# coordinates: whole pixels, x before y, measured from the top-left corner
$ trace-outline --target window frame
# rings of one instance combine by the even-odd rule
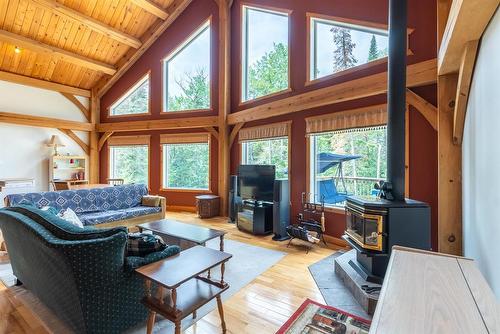
[[[173,145],[175,144],[170,144],[160,143],[160,191],[165,192],[176,192],[195,193],[212,194],[212,176],[211,178],[212,170],[212,165],[211,167],[212,159],[212,143],[211,134],[207,133],[208,155],[208,189],[190,188],[177,188],[165,187],[165,181],[164,183],[165,174],[164,172],[166,167],[164,159],[164,150],[166,145]],[[179,143],[174,145],[182,144],[190,145],[191,144],[203,144],[206,142],[197,142],[199,143],[191,142],[184,143]],[[188,136],[191,135],[198,135],[201,133],[179,133],[179,134]]]
[[[240,156],[240,164],[243,164],[243,160],[246,155],[244,146],[245,143],[259,141],[267,141],[279,139],[287,139],[287,179],[291,181],[291,173],[292,169],[291,163],[292,165],[291,152],[291,134],[287,135],[289,136],[271,137],[252,140],[246,140],[239,143],[240,149],[239,148]]]
[[[147,168],[147,183],[148,189],[151,189],[151,145],[150,136],[149,135],[145,136],[119,136],[121,138],[126,138],[131,140],[131,143],[127,144],[123,144],[115,145],[108,143],[108,155],[107,153],[108,161],[108,169],[107,167],[108,178],[112,178],[112,162],[111,155],[113,147],[126,147],[143,146],[147,146],[148,161],[147,163],[148,167]],[[145,139],[141,144],[140,139],[135,143],[133,141],[134,137],[136,138],[143,137],[148,137],[147,143]]]
[[[134,117],[142,116],[151,115],[151,91],[152,93],[151,85],[151,71],[147,71],[147,72],[134,82],[134,84],[130,87],[118,98],[114,101],[110,105],[107,109],[109,118]],[[111,110],[117,105],[121,103],[125,100],[142,85],[145,81],[149,81],[148,94],[148,99],[147,97],[148,105],[147,112],[140,113],[136,113],[113,115]]]
[[[161,115],[169,114],[209,112],[213,110],[213,74],[212,68],[213,62],[212,52],[213,48],[212,22],[212,15],[206,20],[186,37],[181,44],[180,44],[160,60],[162,77],[161,84]],[[174,58],[185,49],[208,28],[210,28],[209,60],[209,67],[208,71],[209,75],[209,107],[200,109],[179,110],[171,111],[167,110],[168,90],[168,62]]]
[[[316,13],[307,12],[306,15],[307,22],[306,41],[306,79],[305,86],[307,86],[323,82],[335,78],[352,73],[373,67],[380,64],[384,64],[388,62],[388,56],[383,57],[372,61],[349,68],[345,70],[333,73],[314,79],[311,77],[312,55],[312,42],[311,37],[313,29],[313,24],[315,20],[320,21],[331,21],[329,23],[341,25],[350,26],[358,30],[377,33],[382,31],[388,33],[388,25],[366,21],[345,18]],[[414,55],[410,47],[410,36],[415,29],[407,28],[407,55]]]
[[[239,81],[238,87],[239,89],[239,106],[242,106],[253,103],[273,97],[292,92],[293,90],[291,86],[291,50],[292,40],[290,32],[291,32],[291,15],[293,10],[255,4],[251,4],[244,2],[241,3],[240,22],[240,27],[241,31],[240,38],[240,44],[241,42],[239,53],[240,62]],[[248,58],[247,36],[248,32],[246,17],[246,9],[250,9],[262,12],[285,16],[287,17],[288,41],[287,39],[288,55],[288,87],[282,90],[265,95],[252,99],[244,100],[244,90],[247,86]]]

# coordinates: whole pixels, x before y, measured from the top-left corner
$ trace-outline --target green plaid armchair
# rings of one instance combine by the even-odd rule
[[[79,229],[51,214],[29,207],[14,207],[0,210],[0,226],[5,238],[14,274],[18,279],[61,319],[66,322],[76,333],[118,333],[146,319],[147,311],[140,301],[144,294],[144,285],[142,279],[133,272],[135,268],[176,254],[181,250],[176,246],[170,246],[163,251],[150,254],[145,257],[126,257],[125,253],[127,237],[126,228],[100,229],[89,228]]]

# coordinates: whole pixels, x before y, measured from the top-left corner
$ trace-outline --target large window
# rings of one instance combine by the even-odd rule
[[[364,64],[387,56],[388,52],[388,35],[386,30],[365,27],[358,25],[311,17],[310,22],[310,63],[309,76],[310,80],[314,80]]]
[[[109,174],[110,178],[123,178],[126,184],[144,184],[148,185],[148,161],[149,145],[131,145],[129,146],[110,146],[109,153],[109,168],[110,166]]]
[[[242,142],[242,164],[272,165],[276,165],[276,179],[288,179],[288,137],[283,138],[277,138]]]
[[[289,70],[288,25],[288,14],[282,12],[266,10],[258,8],[243,6],[242,49],[242,101],[247,101],[288,89],[289,87],[289,79],[288,74]]]
[[[210,109],[210,36],[210,23],[209,21],[188,38],[188,40],[169,56],[164,61],[163,67],[164,71],[164,106],[163,110],[167,112]]]
[[[149,113],[149,98],[150,86],[149,73],[140,80],[132,87],[119,99],[110,107],[110,116],[130,115],[145,114]]]
[[[314,201],[319,202],[323,199],[328,205],[342,205],[346,195],[359,195],[363,196],[376,194],[374,187],[375,183],[386,178],[386,159],[387,155],[386,136],[386,125],[377,127],[363,128],[310,135],[310,192]],[[338,171],[340,166],[343,171]],[[343,161],[341,165],[338,161]]]
[[[210,158],[210,150],[209,137],[206,135],[167,136],[162,137],[163,173],[163,189],[170,189],[201,190],[209,190]]]

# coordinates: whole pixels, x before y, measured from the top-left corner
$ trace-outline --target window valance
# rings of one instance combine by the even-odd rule
[[[180,133],[176,134],[161,134],[160,139],[161,144],[178,144],[199,143],[206,143],[209,141],[210,135],[209,133]]]
[[[382,104],[359,109],[337,112],[329,114],[306,118],[306,134],[311,134],[324,132],[335,131],[353,128],[369,127],[387,124],[387,104]]]
[[[259,126],[244,128],[239,131],[238,138],[240,142],[245,141],[264,139],[269,138],[284,137],[289,136],[291,124],[291,120],[286,122],[282,122]]]
[[[108,139],[108,145],[111,146],[120,146],[141,145],[149,145],[150,141],[150,135],[138,135],[134,136],[113,136]]]

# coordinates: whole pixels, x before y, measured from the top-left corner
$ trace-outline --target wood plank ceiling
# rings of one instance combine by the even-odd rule
[[[131,50],[139,49],[142,44],[141,37],[160,19],[169,14],[161,8],[168,8],[174,0],[90,0],[0,0],[0,70],[48,81],[85,89],[92,89],[101,78],[115,74],[118,61]]]

